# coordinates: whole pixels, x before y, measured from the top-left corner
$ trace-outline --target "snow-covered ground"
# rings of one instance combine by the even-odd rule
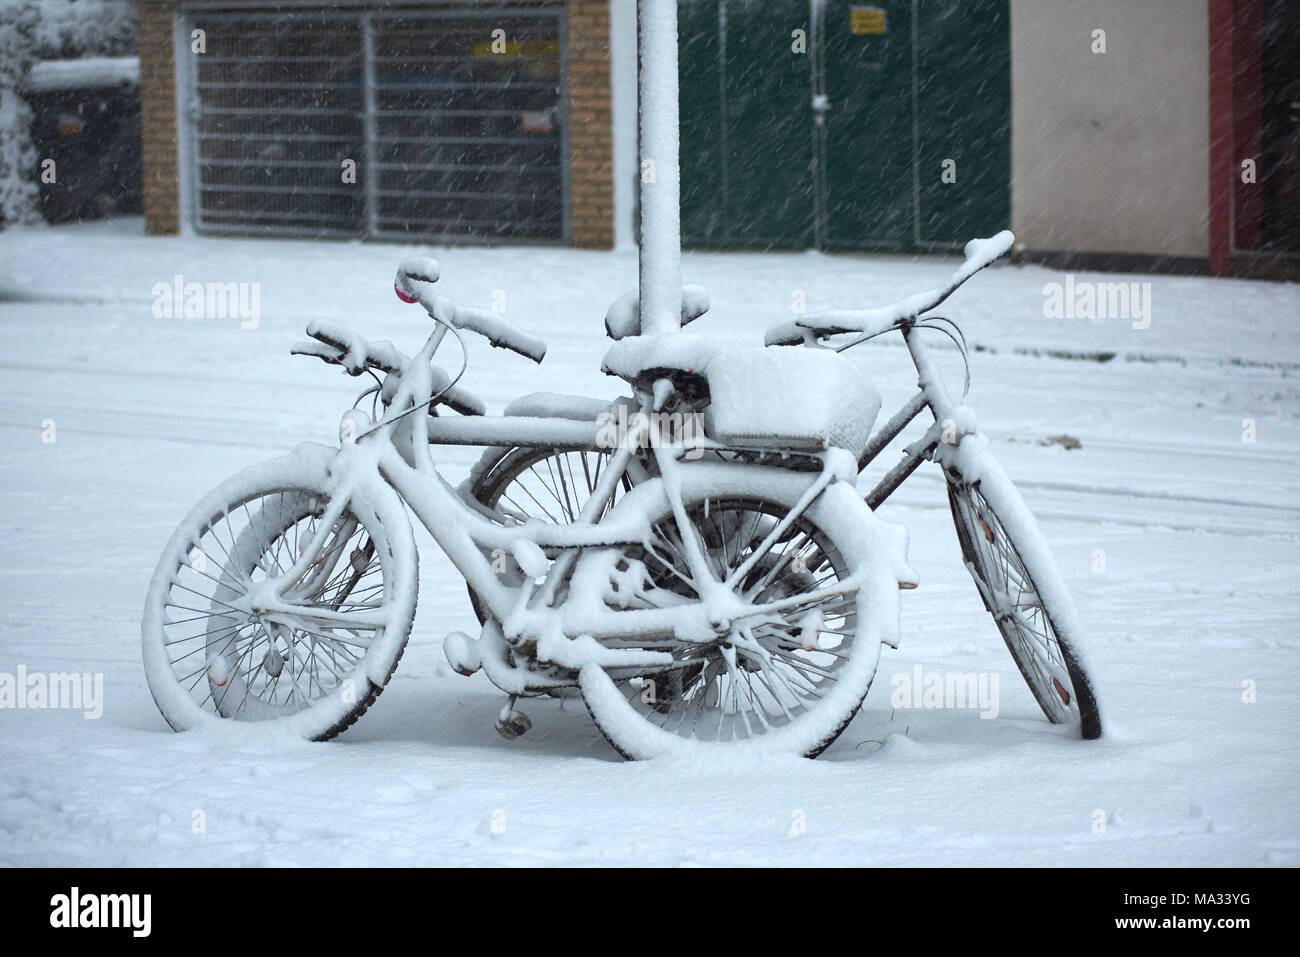
[[[502,697],[482,678],[449,674],[440,641],[474,620],[462,586],[422,532],[421,602],[412,639],[395,677],[370,713],[335,743],[305,744],[234,726],[229,734],[172,734],[154,708],[141,669],[138,625],[146,583],[165,538],[193,501],[230,472],[308,439],[330,441],[358,383],[314,361],[287,355],[309,318],[325,317],[410,348],[425,336],[427,319],[390,291],[398,260],[432,254],[443,264],[442,292],[487,307],[503,293],[510,317],[551,342],[541,367],[475,341],[465,382],[498,411],[513,397],[538,388],[614,396],[620,383],[599,374],[604,306],[636,284],[636,254],[514,247],[491,249],[144,237],[139,220],[0,234],[1,671],[103,673],[103,718],[88,721],[78,710],[0,710],[0,864],[854,864],[1300,865],[1300,596],[1300,288],[1289,285],[1179,277],[1077,275],[1076,280],[1151,282],[1151,322],[1043,318],[1044,285],[1066,277],[1039,267],[993,267],[960,290],[946,307],[975,345],[971,405],[1044,528],[1077,600],[1102,676],[1104,739],[1089,743],[1058,733],[1038,712],[961,565],[939,478],[923,469],[881,512],[909,526],[921,588],[904,596],[902,648],[886,653],[863,712],[821,760],[726,766],[620,761],[575,703],[526,702],[535,730],[508,744],[491,727]],[[873,306],[940,283],[954,260],[796,254],[688,254],[683,278],[707,286],[715,308],[692,328],[726,342],[753,345],[803,297],[809,310]],[[153,286],[184,281],[260,284],[259,322],[155,318]],[[914,671],[997,675],[999,712],[891,708],[891,691]],[[892,408],[915,379],[901,345],[881,340],[855,351]],[[446,454],[448,476],[458,480],[477,453],[463,448]],[[1079,449],[1040,442],[1063,434],[1079,439]]]

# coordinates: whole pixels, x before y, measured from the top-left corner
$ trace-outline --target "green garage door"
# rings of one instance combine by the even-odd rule
[[[918,21],[916,58],[918,78],[918,212],[918,243],[965,243],[970,237],[987,236],[1010,225],[1010,115],[1010,18],[1007,0],[964,0],[960,3],[922,0],[917,4]],[[943,173],[948,159],[951,163],[953,183],[946,181]]]
[[[827,0],[819,34],[819,55],[828,107],[825,115],[823,161],[826,176],[823,191],[824,245],[829,248],[902,248],[914,240],[914,164],[912,90],[912,0],[882,0],[868,7],[839,0]]]
[[[836,0],[680,0],[683,242],[698,247],[912,249],[957,245],[1008,226],[1010,216],[1009,0],[881,0],[868,4]]]
[[[698,245],[745,247],[806,246],[813,242],[815,209],[813,117],[809,107],[811,59],[806,52],[794,52],[791,31],[808,25],[808,0],[770,0],[760,3],[685,0],[679,10],[684,234]]]

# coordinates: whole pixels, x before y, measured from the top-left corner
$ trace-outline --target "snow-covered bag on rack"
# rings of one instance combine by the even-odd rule
[[[705,413],[705,430],[711,438],[723,444],[741,448],[818,450],[832,447],[846,449],[858,458],[864,452],[882,402],[878,391],[855,365],[831,350],[753,348],[722,353],[711,359],[704,370],[709,384],[710,404]]]

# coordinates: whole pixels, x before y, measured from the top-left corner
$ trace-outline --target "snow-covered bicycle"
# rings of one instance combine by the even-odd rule
[[[976,427],[974,412],[961,403],[970,387],[969,364],[964,337],[954,321],[931,314],[966,280],[1004,254],[1015,240],[1010,231],[968,245],[963,265],[944,286],[874,310],[820,312],[772,327],[765,336],[769,347],[802,345],[841,352],[888,332],[901,332],[918,373],[919,391],[855,452],[862,471],[926,409],[935,420],[923,436],[903,449],[901,459],[864,497],[874,511],[926,460],[939,464],[946,479],[947,494],[963,559],[1020,672],[1050,722],[1077,726],[1083,738],[1097,738],[1102,730],[1095,686],[1085,667],[1082,633],[1067,587],[1033,517]],[[546,449],[530,446],[486,450],[465,488],[482,505],[511,516],[516,520],[568,521],[586,505],[609,453],[587,443]],[[954,403],[920,335],[927,330],[943,331],[957,345],[966,369],[962,398]],[[515,408],[592,419],[603,407],[589,399],[549,396],[520,399]],[[750,435],[748,447],[786,457],[796,437]],[[698,287],[688,288],[683,300],[683,321],[690,322],[708,310],[707,298]],[[613,336],[635,321],[634,303],[615,303],[606,321]],[[778,390],[768,402],[779,407],[788,397]],[[481,601],[471,593],[477,611],[483,616]],[[642,472],[653,472],[653,461],[645,461]],[[623,478],[627,488],[635,471]],[[870,419],[879,411],[878,398]]]
[[[439,272],[433,260],[410,260],[397,270],[397,294],[426,308],[435,328],[413,357],[332,323],[315,322],[295,350],[375,379],[340,420],[339,447],[303,444],[289,455],[242,471],[201,499],[170,538],[150,583],[142,627],[146,678],[164,718],[177,730],[237,720],[266,722],[317,740],[335,736],[362,715],[390,679],[415,616],[418,560],[407,508],[424,524],[470,588],[482,625],[477,639],[455,631],[444,641],[448,661],[461,673],[481,671],[509,697],[496,725],[509,738],[530,727],[516,703],[519,696],[580,693],[600,730],[623,755],[639,759],[686,747],[820,754],[853,718],[871,686],[882,643],[897,644],[900,590],[917,584],[906,562],[907,531],[872,512],[926,458],[942,466],[966,563],[1024,676],[1052,722],[1076,722],[1085,738],[1100,734],[1100,719],[1070,598],[1036,524],[976,429],[972,411],[952,401],[921,342],[921,330],[943,328],[962,346],[956,325],[929,314],[960,284],[1011,248],[1010,232],[968,244],[965,263],[947,286],[881,310],[818,314],[768,331],[767,344],[815,346],[727,351],[680,328],[708,308],[702,290],[681,288],[676,3],[638,0],[638,151],[658,172],[640,180],[640,288],[611,307],[604,369],[629,383],[632,393],[609,406],[554,395],[529,397],[495,418],[449,374],[432,363],[447,335],[470,331],[540,362],[546,344],[492,312],[459,305],[432,291]],[[919,393],[873,435],[880,394],[839,351],[893,329],[902,332],[919,374]],[[936,421],[864,501],[856,490],[859,471],[926,408]],[[430,449],[443,443],[490,447],[468,481],[455,489],[438,473]],[[526,484],[546,471],[558,508]]]
[[[897,643],[900,586],[912,585],[903,527],[878,520],[856,492],[857,458],[879,405],[878,395],[849,362],[826,350],[723,352],[690,333],[626,336],[611,349],[605,364],[633,387],[621,405],[628,427],[603,461],[583,507],[564,522],[521,521],[517,514],[487,507],[439,476],[430,449],[440,442],[541,449],[600,444],[597,423],[554,415],[483,416],[482,404],[432,361],[448,333],[474,332],[540,362],[546,345],[494,313],[456,304],[433,292],[437,263],[415,259],[398,269],[398,295],[425,306],[435,328],[413,357],[334,324],[315,321],[295,350],[375,379],[340,424],[339,447],[304,444],[287,456],[242,471],[205,496],[170,538],[150,585],[142,627],[148,684],[165,718],[176,730],[218,724],[224,719],[269,722],[315,740],[335,736],[362,715],[390,679],[407,640],[416,610],[417,553],[406,509],[413,511],[478,597],[486,619],[477,639],[457,632],[446,637],[446,654],[459,672],[482,671],[509,696],[497,726],[508,737],[527,731],[529,721],[515,706],[518,696],[580,693],[601,731],[625,757],[649,757],[675,748],[721,746],[816,755],[839,735],[870,689],[882,642]],[[760,411],[778,373],[804,413],[776,423]],[[698,413],[709,416],[710,432],[687,447],[664,425]]]
[[[870,688],[882,642],[897,644],[898,589],[915,586],[905,561],[906,533],[871,512],[927,458],[942,466],[965,561],[1021,672],[1051,721],[1076,724],[1085,738],[1101,733],[1096,697],[1079,649],[1080,633],[1070,599],[1032,517],[990,453],[969,409],[951,400],[921,341],[921,330],[944,327],[962,345],[956,326],[927,313],[1011,245],[1008,233],[969,245],[965,263],[947,286],[881,310],[814,314],[768,331],[767,343],[819,348],[724,351],[694,335],[641,336],[635,295],[610,308],[605,369],[628,380],[633,394],[612,404],[550,394],[528,397],[496,417],[431,360],[447,334],[471,330],[540,362],[546,346],[494,313],[457,305],[431,292],[437,264],[412,260],[399,269],[398,293],[425,306],[436,328],[413,358],[331,323],[315,322],[296,351],[373,376],[371,415],[353,407],[341,419],[339,448],[310,445],[232,477],[197,505],[167,545],[151,585],[143,628],[149,686],[166,719],[178,730],[226,719],[273,721],[309,738],[331,738],[364,714],[395,669],[415,616],[417,555],[405,506],[416,514],[467,581],[483,626],[477,639],[455,631],[446,638],[447,658],[463,674],[481,670],[509,696],[497,729],[512,738],[529,729],[518,696],[581,694],[603,734],[627,757],[647,757],[676,747],[726,744],[818,754],[844,729]],[[873,435],[880,395],[838,352],[892,329],[902,332],[919,374],[919,393]],[[936,421],[864,500],[855,490],[858,472],[927,407]],[[436,471],[430,449],[442,443],[490,446],[466,482],[454,490]],[[683,319],[703,314],[708,301],[696,287],[683,295]],[[703,429],[682,430],[683,416],[700,416]]]

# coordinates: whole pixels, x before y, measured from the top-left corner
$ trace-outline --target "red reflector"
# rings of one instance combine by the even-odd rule
[[[1071,699],[1070,694],[1061,684],[1057,678],[1053,677],[1052,682],[1058,695],[1064,704],[1069,705]]]

